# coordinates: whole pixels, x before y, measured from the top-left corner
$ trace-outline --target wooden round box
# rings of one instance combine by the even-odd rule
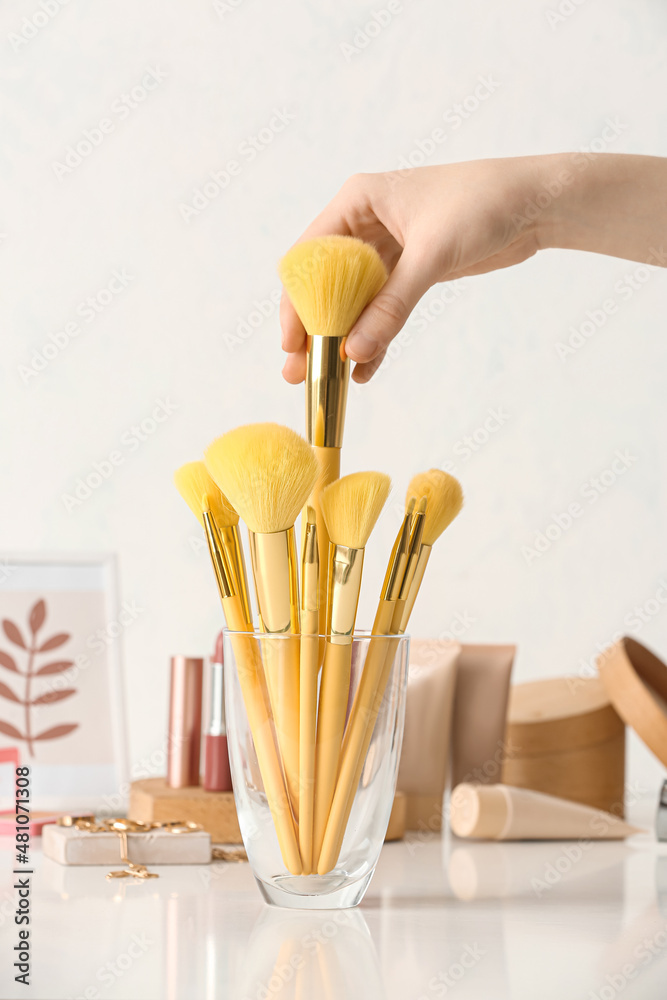
[[[507,784],[530,789],[567,799],[622,816],[624,812],[625,756],[625,725],[614,708],[600,678],[559,677],[516,685],[511,689],[508,712],[505,759],[502,780]]]

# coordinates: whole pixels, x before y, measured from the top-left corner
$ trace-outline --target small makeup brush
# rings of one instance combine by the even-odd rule
[[[394,643],[388,638],[396,605],[400,595],[409,557],[410,538],[415,504],[413,500],[406,512],[392,549],[372,630],[372,635],[360,680],[351,709],[344,741],[334,795],[318,861],[318,874],[325,874],[333,869],[338,857],[358,781],[358,767],[363,765],[362,754],[369,720],[372,713],[386,658]]]
[[[406,520],[411,517],[410,540],[399,593],[393,607],[390,631],[401,634],[405,632],[433,545],[462,509],[463,496],[460,484],[454,477],[440,470],[434,469],[414,477],[410,484],[406,498]],[[391,670],[395,643],[389,642],[384,662],[377,667],[377,660],[373,661],[373,671],[362,675],[362,682],[367,679],[368,683],[362,692],[362,683],[357,691],[365,721],[362,733],[349,727],[349,749],[347,733],[343,753],[343,763],[332,810],[338,805],[337,828],[330,830],[328,824],[318,870],[322,874],[334,866],[339,855],[356,790]],[[341,805],[336,802],[345,764],[347,767],[347,801]],[[417,512],[412,516],[418,498],[420,502]]]
[[[399,631],[405,632],[415,603],[434,544],[460,512],[463,505],[463,492],[460,484],[455,477],[441,470],[433,469],[414,476],[409,485],[406,496],[406,503],[422,497],[426,498],[427,504],[424,522],[422,544],[407,598]]]
[[[318,717],[313,848],[315,856],[319,855],[334,792],[345,726],[350,686],[352,641],[361,586],[365,547],[387,499],[391,485],[389,476],[376,472],[364,472],[348,475],[326,487],[320,496],[322,513],[330,538],[328,569],[327,636],[321,680]]]
[[[314,789],[315,780],[318,678],[319,668],[319,577],[320,571],[315,510],[307,505],[303,537],[301,571],[301,600],[299,760],[300,775],[299,784],[299,845],[304,875],[312,873]]]
[[[180,493],[203,527],[204,521],[201,509],[201,498],[206,493],[211,506],[211,511],[237,583],[237,591],[242,601],[245,620],[252,625],[252,616],[244,557],[238,523],[240,517],[210,476],[203,461],[195,461],[184,464],[174,473],[174,482]]]
[[[268,697],[264,681],[258,647],[253,635],[253,626],[247,622],[235,575],[221,540],[213,514],[214,509],[219,515],[219,492],[213,483],[213,494],[201,493],[199,504],[195,504],[193,490],[201,480],[201,469],[183,466],[175,476],[177,488],[204,527],[206,538],[227,625],[232,632],[231,639],[237,665],[239,680],[261,774],[284,863],[291,874],[301,874],[301,862],[288,793],[279,758],[275,748]],[[239,633],[250,633],[247,638]]]
[[[298,572],[293,524],[319,476],[317,462],[307,442],[291,429],[271,423],[244,426],[231,431],[214,441],[205,452],[206,467],[219,488],[228,496],[248,527],[251,556],[258,608],[263,631],[286,637],[262,643],[267,657],[265,666],[277,733],[295,817],[298,818],[299,779],[299,615]]]
[[[345,352],[344,340],[365,307],[384,285],[388,276],[384,263],[373,246],[351,236],[332,235],[297,243],[279,262],[279,274],[286,291],[306,331],[307,337],[306,410],[307,439],[315,450],[322,474],[309,501],[316,511],[321,568],[327,565],[329,541],[319,508],[319,494],[326,485],[339,478],[350,364]],[[320,632],[324,631],[326,575],[322,572],[320,593]]]

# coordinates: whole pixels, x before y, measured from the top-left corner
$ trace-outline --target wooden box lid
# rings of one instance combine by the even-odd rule
[[[636,731],[639,736],[663,765],[667,767],[667,665],[649,649],[631,637],[624,637],[603,653],[598,659],[598,668],[605,688],[616,709],[627,725]]]

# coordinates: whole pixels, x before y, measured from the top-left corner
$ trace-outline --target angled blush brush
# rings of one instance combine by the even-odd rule
[[[180,493],[203,527],[204,523],[201,507],[201,498],[205,493],[209,499],[212,514],[236,582],[236,590],[242,602],[245,620],[252,625],[252,616],[244,557],[239,528],[239,515],[229,502],[210,476],[203,461],[194,461],[185,464],[178,469],[174,475],[174,481]]]
[[[313,847],[315,857],[319,855],[334,792],[343,740],[350,688],[352,643],[362,579],[362,573],[365,547],[389,494],[391,480],[386,474],[374,472],[362,472],[346,476],[328,486],[321,495],[322,514],[330,536],[328,570],[327,633],[321,679],[317,731],[317,745]]]

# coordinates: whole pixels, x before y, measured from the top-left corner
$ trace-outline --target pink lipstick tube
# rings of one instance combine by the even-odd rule
[[[199,785],[203,672],[203,659],[180,656],[176,656],[171,658],[171,678],[168,742],[167,783],[172,789]]]
[[[205,740],[205,754],[203,787],[209,792],[232,791],[232,786],[228,752],[228,746],[225,722],[224,699],[224,667],[223,636],[220,632],[216,644],[216,649],[210,665],[210,720]]]

